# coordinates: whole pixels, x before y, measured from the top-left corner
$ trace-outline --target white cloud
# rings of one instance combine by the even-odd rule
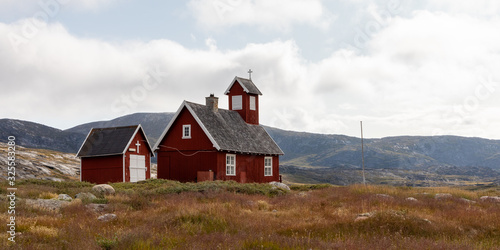
[[[485,16],[497,16],[500,10],[500,2],[493,0],[477,0],[473,1],[467,0],[433,0],[426,3],[428,4],[427,8],[434,9],[438,9],[449,12],[462,13],[470,15]]]
[[[227,101],[222,93],[235,75],[245,76],[249,67],[254,71],[252,78],[264,94],[260,100],[261,123],[286,129],[327,133],[337,133],[358,136],[360,119],[364,121],[367,137],[378,137],[396,135],[407,135],[451,134],[500,138],[496,130],[500,125],[500,120],[495,113],[500,102],[500,55],[500,20],[484,20],[476,17],[424,11],[420,11],[407,18],[395,17],[367,40],[364,54],[339,50],[319,62],[304,61],[300,47],[292,40],[252,43],[236,50],[220,50],[214,38],[206,39],[207,49],[190,49],[169,40],[155,40],[148,42],[109,43],[99,40],[77,38],[56,22],[40,28],[37,35],[20,45],[16,54],[7,38],[7,34],[22,32],[23,21],[8,25],[0,23],[0,76],[0,83],[4,91],[0,92],[0,105],[6,108],[15,104],[15,109],[2,109],[2,117],[26,119],[64,128],[100,119],[111,119],[131,112],[174,112],[184,99],[204,104],[204,97],[211,93],[220,96],[220,107],[227,107]]]
[[[32,17],[38,12],[51,12],[48,14],[57,13],[62,8],[70,8],[80,10],[91,10],[93,11],[104,8],[115,2],[119,0],[25,0],[21,1],[17,0],[2,0],[0,3],[0,13],[4,15],[12,15],[26,17]]]
[[[312,0],[308,1],[296,0],[278,0],[274,1],[258,0],[212,0],[208,1],[198,0],[191,0],[188,5],[193,14],[193,16],[201,26],[211,29],[223,28],[243,25],[256,26],[263,30],[280,31],[289,31],[292,25],[304,23],[324,30],[328,28],[334,19],[333,15],[323,6],[320,0]]]

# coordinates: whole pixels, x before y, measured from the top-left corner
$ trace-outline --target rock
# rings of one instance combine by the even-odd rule
[[[480,197],[480,199],[481,201],[490,202],[500,203],[500,196],[484,196]]]
[[[76,199],[87,200],[93,200],[97,198],[94,194],[90,193],[89,193],[81,192],[83,193],[78,193],[75,197]]]
[[[460,198],[459,200],[463,202],[473,204],[477,202],[475,201],[474,201],[464,198]]]
[[[249,206],[252,207],[255,205],[255,202],[251,200],[249,200],[245,203]]]
[[[31,199],[26,199],[26,204],[35,208],[47,210],[57,212],[59,211],[61,207],[68,205],[69,203],[68,201],[51,199],[35,199],[37,200]]]
[[[44,180],[48,180],[56,182],[62,182],[63,180],[59,178],[51,177],[40,177],[40,179]]]
[[[107,207],[109,205],[105,204],[100,204],[93,203],[85,205],[86,208],[94,212],[99,213],[103,212]]]
[[[71,196],[70,196],[66,194],[59,194],[57,199],[59,200],[68,201],[72,201],[72,200]]]
[[[278,212],[279,211],[275,209],[271,211],[273,212],[274,213]]]
[[[448,193],[439,193],[435,195],[435,199],[447,199],[452,198],[452,195]]]
[[[297,196],[302,197],[307,197],[309,194],[306,192],[302,191],[298,193]]]
[[[270,182],[269,184],[275,186],[275,187],[290,191],[290,190],[289,186],[283,183],[272,181],[274,182]]]
[[[369,217],[362,216],[358,216],[354,221],[355,222],[357,222],[365,220],[369,218]]]
[[[108,195],[115,194],[115,189],[111,186],[107,184],[100,184],[92,187],[92,191],[97,194],[100,195]]]
[[[357,222],[365,220],[371,217],[376,213],[373,212],[369,212],[371,213],[366,213],[358,214],[354,221],[355,222]]]
[[[419,201],[415,198],[413,197],[409,197],[404,200],[415,202]]]
[[[389,195],[385,194],[376,194],[377,197],[385,199],[393,199],[393,197]]]
[[[117,214],[105,214],[98,217],[98,219],[99,221],[106,222],[113,220],[115,220],[117,216],[115,215]]]

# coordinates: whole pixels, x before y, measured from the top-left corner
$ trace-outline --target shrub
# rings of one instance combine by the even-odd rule
[[[334,186],[330,184],[305,184],[303,185],[291,185],[290,188],[291,190],[298,191],[305,191],[321,189],[330,188]]]
[[[40,194],[39,197],[41,199],[56,199],[58,198],[58,194],[53,193],[49,192],[44,192]]]
[[[266,201],[262,200],[258,200],[257,202],[257,206],[259,210],[265,210],[265,211],[269,210],[269,205]]]
[[[100,197],[93,199],[91,203],[100,204],[107,204],[109,202],[107,198],[98,198]]]
[[[113,237],[109,238],[99,235],[95,238],[96,243],[103,249],[108,250],[113,249],[118,243],[118,238],[116,234]]]
[[[196,234],[200,232],[208,233],[217,232],[224,232],[228,225],[225,219],[215,215],[211,214],[201,213],[197,212],[184,214],[177,216],[175,220],[178,225],[186,230],[192,234]]]
[[[274,250],[278,250],[283,248],[279,246],[279,245],[273,242],[267,241],[255,240],[251,240],[249,241],[245,241],[242,248],[245,249],[259,249]]]

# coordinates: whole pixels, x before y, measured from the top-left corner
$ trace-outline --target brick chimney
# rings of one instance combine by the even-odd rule
[[[206,97],[206,106],[211,108],[213,112],[218,112],[218,100],[219,98],[214,96],[214,94],[210,94],[210,96],[208,97]]]

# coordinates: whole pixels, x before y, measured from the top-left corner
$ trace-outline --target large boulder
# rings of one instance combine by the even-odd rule
[[[117,218],[116,214],[105,214],[98,217],[98,219],[99,221],[106,222],[113,220],[115,220]]]
[[[92,187],[92,191],[97,194],[100,195],[110,195],[115,193],[115,189],[111,186],[107,184],[100,184]]]
[[[59,194],[57,199],[59,200],[68,201],[72,201],[72,200],[71,196],[70,196],[66,194]]]
[[[82,192],[83,193],[79,193],[74,197],[77,199],[83,200],[87,200],[91,201],[97,198],[94,194],[90,193]]]
[[[84,206],[91,211],[98,213],[104,212],[105,210],[108,206],[108,204],[101,204],[91,203]]]
[[[480,200],[484,202],[491,202],[500,203],[500,196],[483,196],[479,198],[481,199]]]
[[[290,190],[289,186],[283,183],[272,181],[274,182],[270,182],[269,184],[274,186],[278,188],[280,188],[284,190],[288,190],[288,191]]]
[[[436,194],[435,195],[435,199],[441,200],[445,199],[449,199],[453,197],[452,194],[446,193],[438,193]]]
[[[30,206],[34,208],[57,212],[59,211],[61,207],[68,205],[71,202],[61,200],[49,199],[25,199],[26,205]]]

